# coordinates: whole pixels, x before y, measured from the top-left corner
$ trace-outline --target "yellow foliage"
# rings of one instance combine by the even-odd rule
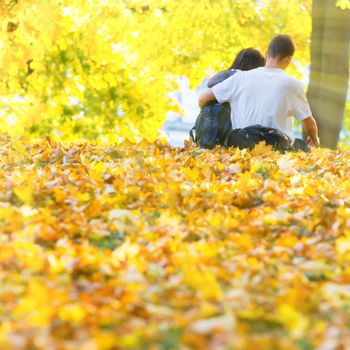
[[[58,315],[60,319],[70,322],[78,324],[84,319],[86,313],[83,307],[78,305],[64,305],[59,311]]]
[[[35,142],[23,141],[20,147],[13,138],[0,137],[0,206],[0,349],[27,349],[34,344],[38,350],[51,348],[108,349],[134,349],[167,347],[171,349],[228,349],[234,343],[236,350],[322,348],[332,336],[332,347],[345,348],[349,333],[350,273],[350,219],[349,152],[341,149],[335,151],[320,149],[307,154],[301,152],[282,155],[261,144],[255,151],[219,148],[203,152],[192,146],[180,149],[160,143],[82,144],[58,143],[49,138]]]
[[[350,1],[348,0],[337,0],[336,5],[342,9],[344,10],[346,9],[350,9]]]
[[[257,47],[264,53],[270,39],[278,32],[286,32],[294,36],[298,49],[295,58],[303,65],[309,62],[308,41],[311,29],[311,1],[249,0],[232,1],[228,0],[134,1],[92,0],[88,1],[74,0],[38,0],[16,1],[5,0],[1,2],[0,55],[0,85],[2,93],[0,100],[0,128],[13,136],[29,133],[35,135],[51,134],[58,139],[72,141],[76,139],[120,142],[126,139],[137,141],[143,138],[152,141],[159,137],[159,131],[169,110],[179,111],[179,106],[168,96],[178,87],[179,77],[188,76],[192,87],[197,86],[205,76],[228,67],[239,50],[245,47]],[[290,72],[299,75],[295,66]]]
[[[297,308],[293,307],[287,304],[283,304],[278,307],[277,312],[277,313],[281,320],[283,324],[285,324],[287,327],[291,332],[293,336],[297,338],[302,336],[308,326],[308,320],[299,312],[298,312]]]
[[[30,325],[40,327],[46,327],[50,323],[52,318],[54,314],[54,309],[52,303],[55,301],[50,298],[50,292],[42,282],[37,280],[33,280],[29,282],[28,290],[26,294],[20,301],[17,307],[13,311],[15,316],[19,318],[23,318]]]

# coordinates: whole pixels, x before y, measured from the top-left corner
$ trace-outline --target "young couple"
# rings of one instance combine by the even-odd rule
[[[260,141],[264,140],[269,144],[273,145],[276,140],[288,140],[292,150],[302,149],[306,150],[310,146],[319,147],[319,142],[317,124],[313,117],[301,82],[285,73],[284,71],[290,63],[295,51],[295,46],[289,35],[277,35],[269,44],[266,56],[266,61],[256,49],[244,49],[239,53],[230,70],[221,72],[211,78],[208,84],[209,89],[200,96],[198,103],[202,110],[208,106],[213,106],[217,103],[224,104],[229,103],[231,123],[225,137],[225,146],[234,146],[242,148],[251,148]],[[293,117],[301,121],[307,138],[307,145],[301,140],[296,140],[293,134]],[[269,136],[277,136],[274,140]]]

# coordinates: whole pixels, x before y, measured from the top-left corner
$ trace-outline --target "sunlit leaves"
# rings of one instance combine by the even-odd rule
[[[146,1],[48,0],[6,1],[1,8],[0,49],[0,86],[3,92],[0,102],[0,127],[15,136],[28,133],[38,135],[50,133],[64,140],[88,139],[121,141],[125,139],[136,140],[142,139],[155,140],[169,110],[177,110],[178,106],[169,97],[169,92],[176,90],[179,76],[188,76],[193,87],[197,86],[204,77],[229,66],[237,52],[244,47],[257,47],[264,53],[269,40],[278,32],[287,32],[294,36],[298,49],[295,57],[303,65],[308,62],[308,40],[311,28],[310,21],[310,1],[243,0],[239,1],[220,0],[216,1],[203,0],[169,1],[150,0]]]
[[[346,9],[350,9],[350,1],[348,0],[337,0],[336,5],[342,9],[344,10]]]
[[[48,138],[38,143],[31,143],[27,140],[0,138],[0,185],[0,343],[2,349],[56,348],[107,349],[213,349],[218,348],[229,349],[233,343],[238,350],[255,349],[324,349],[331,343],[334,348],[346,348],[349,337],[350,225],[349,151],[313,150],[311,154],[299,153],[282,155],[261,144],[253,151],[233,149],[200,150],[189,145],[183,149],[173,149],[161,143],[124,144],[119,145],[59,144]]]

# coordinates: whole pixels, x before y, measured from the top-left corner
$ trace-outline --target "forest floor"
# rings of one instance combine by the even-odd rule
[[[350,349],[350,151],[313,150],[311,154],[302,153],[280,154],[261,143],[252,151],[233,149],[201,150],[188,143],[184,148],[174,148],[158,143],[149,143],[101,146],[90,144],[59,144],[48,138],[38,143],[2,138],[0,144],[0,349],[160,349],[215,349],[254,350],[287,349],[314,350]]]

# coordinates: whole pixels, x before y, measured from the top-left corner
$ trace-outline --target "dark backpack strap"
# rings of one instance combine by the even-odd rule
[[[236,129],[231,131],[226,139],[225,146],[228,147],[239,147],[240,149],[247,148],[252,149],[257,144],[262,141],[265,141],[267,145],[271,145],[275,151],[277,150],[283,153],[289,151],[293,151],[292,143],[289,137],[283,132],[277,129],[269,127],[264,127],[260,125],[254,125],[241,129]]]
[[[232,129],[231,116],[231,111],[230,106],[228,103],[224,103],[223,105],[222,103],[222,108],[218,115],[218,128],[217,139],[217,143],[222,146],[225,146],[225,140],[226,140],[229,133]]]
[[[259,137],[253,133],[249,132],[249,129],[248,131],[244,128],[242,129],[234,129],[229,132],[226,138],[225,143],[225,147],[237,147],[241,149],[246,149],[244,148],[250,149],[254,148],[256,144],[260,143]]]
[[[195,129],[195,125],[192,129],[191,128],[189,132],[190,138],[191,138],[193,142],[197,142],[197,140],[195,136],[194,137]]]
[[[211,103],[202,108],[197,118],[195,125],[195,135],[196,143],[202,148],[210,149],[214,148],[217,142],[218,122],[218,114],[222,107],[215,107],[215,103]]]
[[[306,142],[301,139],[296,138],[294,141],[293,146],[293,151],[297,152],[298,151],[303,151],[308,153],[311,152],[311,148],[310,147]]]

